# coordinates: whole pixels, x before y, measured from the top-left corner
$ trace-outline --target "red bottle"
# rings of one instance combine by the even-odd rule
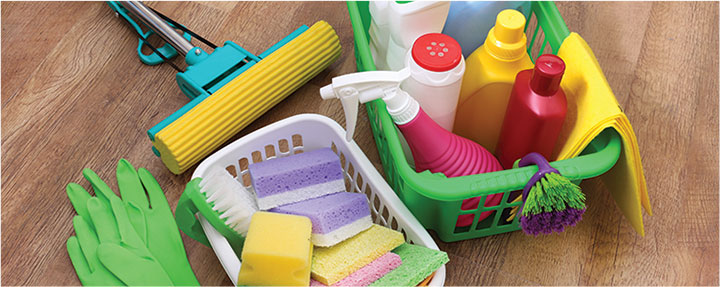
[[[512,168],[513,162],[531,152],[537,152],[549,159],[555,146],[566,115],[567,105],[565,94],[559,86],[566,66],[560,57],[550,54],[540,55],[536,61],[534,69],[524,70],[518,73],[510,96],[497,147],[496,154],[503,168],[507,169]]]

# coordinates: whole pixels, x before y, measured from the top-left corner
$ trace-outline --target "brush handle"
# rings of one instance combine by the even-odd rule
[[[184,56],[195,47],[191,43],[179,34],[169,25],[164,21],[155,13],[141,2],[137,1],[119,1],[120,4],[133,15],[137,17],[144,24],[149,27],[165,41],[171,45],[180,53]]]
[[[531,178],[525,186],[523,190],[523,202],[525,201],[531,188],[547,174],[550,173],[556,173],[560,174],[558,170],[552,167],[549,163],[540,153],[532,152],[521,159],[518,164],[519,167],[523,167],[531,165],[538,165],[538,171]]]

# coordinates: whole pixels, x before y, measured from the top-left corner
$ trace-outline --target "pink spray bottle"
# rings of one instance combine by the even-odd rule
[[[416,171],[421,172],[429,169],[432,173],[442,173],[448,177],[455,177],[503,170],[501,166],[495,157],[483,147],[472,141],[454,134],[444,129],[435,122],[423,111],[418,102],[406,92],[400,89],[400,84],[411,75],[407,68],[396,72],[392,71],[374,71],[353,73],[333,78],[332,84],[322,87],[320,92],[323,99],[340,99],[345,112],[346,119],[347,141],[351,140],[354,132],[359,104],[382,98],[391,117],[407,141],[413,156]],[[480,197],[465,199],[462,204],[462,210],[477,209]],[[468,226],[472,224],[474,214],[459,215],[457,226]],[[503,194],[494,194],[488,196],[485,203],[486,207],[498,205]],[[480,214],[480,221],[492,214],[492,210]]]

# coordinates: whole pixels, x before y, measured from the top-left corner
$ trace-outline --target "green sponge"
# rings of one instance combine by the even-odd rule
[[[420,283],[444,264],[450,261],[446,253],[438,250],[430,249],[422,246],[405,243],[391,251],[400,256],[402,260],[402,264],[397,268],[371,284],[370,286],[415,286]]]

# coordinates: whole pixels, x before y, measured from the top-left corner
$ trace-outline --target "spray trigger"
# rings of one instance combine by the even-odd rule
[[[320,92],[322,99],[340,99],[346,119],[346,140],[351,141],[355,130],[359,103],[366,103],[370,101],[382,98],[389,104],[388,108],[395,108],[395,103],[407,104],[408,100],[402,97],[394,97],[399,89],[400,83],[409,77],[410,73],[408,69],[404,69],[400,71],[374,71],[353,73],[336,77],[332,79],[332,83],[321,88]]]
[[[358,111],[358,93],[356,89],[352,88],[343,88],[339,94],[341,102],[344,112],[346,120],[346,141],[351,141],[353,136],[356,125],[356,119]]]

